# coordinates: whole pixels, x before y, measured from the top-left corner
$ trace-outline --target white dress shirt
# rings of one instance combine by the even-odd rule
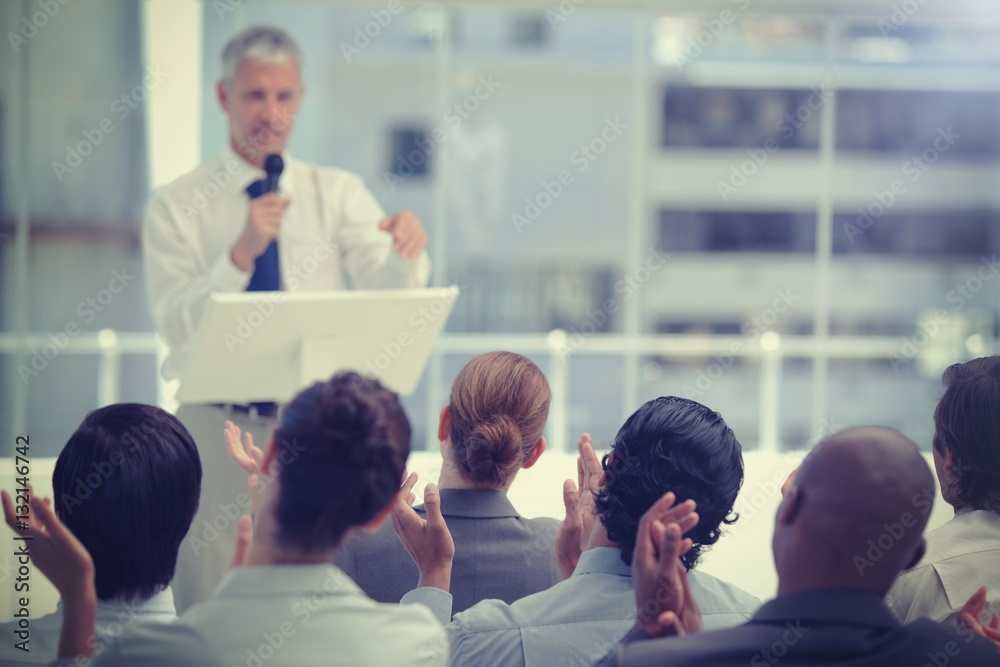
[[[170,665],[229,667],[233,665],[279,665],[339,667],[418,667],[447,665],[449,654],[447,638],[431,611],[421,605],[382,604],[370,600],[345,574],[331,564],[240,567],[229,572],[213,595],[178,617],[175,623],[156,627],[146,626],[126,633],[92,663],[92,667]],[[73,664],[68,658],[58,664]]]
[[[244,273],[231,262],[230,250],[245,228],[250,207],[246,187],[266,174],[247,162],[227,146],[225,153],[152,193],[146,207],[142,234],[148,296],[154,323],[170,349],[162,370],[165,379],[179,378],[191,343],[212,292],[238,292],[246,289],[254,268]],[[284,212],[278,240],[282,290],[338,290],[350,286],[360,289],[425,287],[431,267],[426,252],[414,259],[404,259],[392,251],[392,235],[377,228],[386,214],[359,176],[343,170],[304,163],[284,154],[284,169],[279,180],[279,194],[292,202]]]
[[[886,603],[903,623],[925,616],[937,622],[955,622],[962,607],[981,586],[987,586],[987,604],[994,613],[1000,612],[1000,514],[990,511],[965,508],[957,512],[956,516],[938,528],[925,534],[927,548],[924,558],[911,570],[900,575],[886,597]]]
[[[131,603],[122,601],[98,601],[95,628],[96,641],[95,654],[102,652],[126,629],[133,626],[150,623],[171,623],[176,617],[173,593],[169,586],[144,602]],[[16,622],[0,625],[0,635],[3,639],[0,649],[0,665],[7,667],[19,667],[31,665],[48,664],[57,657],[62,622],[62,608],[61,603],[55,612],[30,620],[28,652],[15,648],[14,644],[20,641],[14,633],[17,628]]]
[[[451,664],[455,666],[494,667],[570,667],[595,664],[635,625],[636,605],[630,566],[625,565],[617,548],[599,547],[583,552],[571,577],[546,590],[520,599],[510,604],[497,600],[485,600],[457,614],[446,628],[452,648]],[[761,605],[758,599],[735,586],[704,573],[693,571],[688,574],[691,591],[699,606],[705,630],[714,630],[736,626],[746,622]],[[440,621],[451,617],[451,595],[437,588],[421,587],[407,593],[401,601],[408,604],[418,602],[432,608]]]

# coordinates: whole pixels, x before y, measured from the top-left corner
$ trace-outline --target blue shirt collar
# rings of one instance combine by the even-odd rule
[[[622,561],[620,549],[613,547],[596,547],[582,553],[572,576],[594,573],[622,576],[631,578],[631,568]]]

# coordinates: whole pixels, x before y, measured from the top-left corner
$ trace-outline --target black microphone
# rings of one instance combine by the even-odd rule
[[[266,173],[264,193],[276,192],[278,189],[278,183],[279,177],[283,170],[283,160],[280,154],[271,154],[266,157],[264,164],[264,170]]]

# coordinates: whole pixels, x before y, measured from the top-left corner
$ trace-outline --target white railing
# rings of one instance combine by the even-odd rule
[[[767,451],[779,451],[778,413],[783,360],[787,358],[821,359],[824,363],[832,359],[887,359],[900,354],[900,338],[883,336],[782,336],[772,332],[753,339],[736,335],[680,335],[674,334],[630,336],[611,334],[595,335],[574,341],[560,330],[545,334],[443,334],[439,339],[427,369],[429,380],[429,407],[428,442],[434,442],[437,408],[445,398],[446,387],[441,358],[448,354],[476,354],[498,349],[504,349],[526,354],[547,354],[550,361],[548,375],[553,395],[550,411],[551,441],[556,450],[567,451],[571,444],[567,430],[568,362],[573,355],[620,355],[625,359],[652,356],[679,358],[702,358],[726,354],[759,360],[760,414],[757,436],[760,449]],[[123,355],[155,355],[160,363],[165,348],[155,333],[123,333],[106,329],[95,333],[83,333],[66,341],[59,354],[98,355],[97,393],[98,405],[105,405],[122,400],[120,389],[120,360]],[[25,354],[24,361],[51,341],[48,332],[32,332],[21,336],[8,333],[0,334],[0,355]],[[158,402],[165,407],[172,407],[169,386],[158,378]],[[1000,340],[985,340],[979,354],[988,354],[1000,349]],[[25,423],[24,415],[12,415],[12,432]],[[622,415],[628,415],[636,406],[627,403],[623,392]],[[22,383],[12,379],[10,385],[16,392],[25,390]],[[25,401],[15,401],[15,405],[25,405]]]

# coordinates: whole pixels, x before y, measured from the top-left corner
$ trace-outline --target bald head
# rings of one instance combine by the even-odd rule
[[[787,578],[803,580],[791,586],[798,589],[808,579],[807,587],[866,589],[884,595],[900,571],[912,566],[923,550],[922,533],[928,519],[935,493],[935,482],[930,469],[913,442],[891,428],[861,427],[843,430],[820,443],[803,462],[793,486],[778,512],[775,539],[775,557],[783,587]]]

